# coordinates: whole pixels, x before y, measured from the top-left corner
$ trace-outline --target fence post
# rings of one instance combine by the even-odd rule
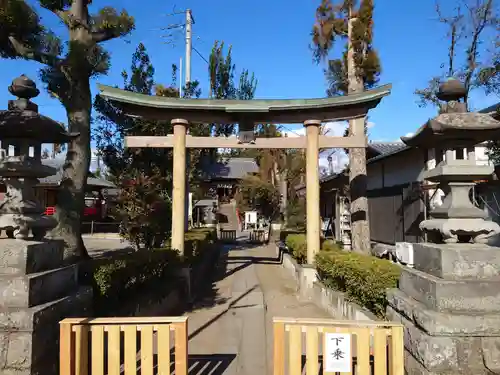
[[[188,371],[188,325],[187,321],[183,322],[179,322],[175,323],[175,334],[174,338],[175,352],[175,365],[174,363],[175,370],[175,374],[182,375],[187,375]]]
[[[60,362],[60,375],[74,375],[74,367],[75,355],[73,346],[72,327],[72,323],[61,321],[60,324],[60,336],[59,340],[60,344],[60,352],[59,356]]]

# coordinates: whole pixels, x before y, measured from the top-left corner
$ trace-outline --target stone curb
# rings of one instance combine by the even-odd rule
[[[372,312],[353,302],[348,301],[343,293],[327,287],[315,278],[312,284],[308,275],[311,268],[299,265],[293,257],[282,250],[276,245],[276,254],[281,260],[281,266],[294,277],[298,286],[297,290],[300,294],[301,298],[304,298],[326,311],[336,319],[340,319],[364,321],[381,321]]]
[[[97,233],[95,234],[83,234],[82,237],[83,238],[104,239],[119,239],[119,240],[123,239],[119,234],[111,233]]]

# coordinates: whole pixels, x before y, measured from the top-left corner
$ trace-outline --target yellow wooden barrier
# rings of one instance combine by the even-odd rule
[[[76,318],[69,318],[60,322],[60,375],[137,375],[139,366],[141,375],[171,375],[171,337],[174,343],[175,363],[175,375],[187,375],[188,367],[188,353],[187,344],[188,338],[187,317],[131,317],[129,318],[96,318],[92,319]],[[156,355],[156,367],[154,361]]]
[[[305,375],[319,375],[321,367],[323,375],[343,374],[370,375],[404,375],[404,359],[403,328],[401,324],[389,322],[351,321],[341,321],[320,319],[273,318],[274,338],[274,352],[273,357],[274,375],[301,375],[303,371],[303,355],[305,351]],[[350,363],[351,372],[327,372],[325,364],[325,354],[326,338],[329,333],[349,334],[351,350]]]

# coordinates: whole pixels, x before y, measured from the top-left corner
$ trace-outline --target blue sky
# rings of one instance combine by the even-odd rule
[[[259,82],[256,94],[257,98],[304,98],[325,96],[325,82],[322,67],[313,63],[309,48],[310,32],[319,0],[298,0],[294,1],[276,0],[255,0],[246,3],[215,0],[210,1],[190,0],[176,3],[178,10],[191,8],[195,19],[193,46],[207,59],[215,39],[233,46],[233,59],[239,72],[243,68],[254,72]],[[445,32],[437,22],[434,10],[434,0],[400,1],[379,0],[375,2],[375,46],[379,52],[383,67],[380,84],[393,83],[393,93],[370,113],[370,121],[375,124],[370,130],[370,139],[392,141],[414,130],[435,113],[435,108],[418,108],[413,91],[424,86],[429,78],[440,72],[440,65],[446,61],[446,43]],[[129,37],[105,43],[112,56],[112,67],[109,74],[94,81],[110,85],[121,84],[120,72],[130,66],[131,55],[139,42],[143,42],[146,46],[156,69],[156,82],[170,84],[172,63],[179,64],[179,58],[184,55],[183,32],[178,32],[175,47],[164,43],[166,32],[160,29],[170,24],[183,22],[183,15],[165,16],[173,11],[174,3],[161,1],[113,0],[104,1],[94,0],[94,6],[110,5],[126,9],[136,18],[136,29]],[[0,104],[5,107],[10,96],[6,88],[14,77],[24,73],[33,78],[37,78],[37,63],[15,60],[0,60]],[[65,122],[65,112],[60,103],[43,93],[36,100],[43,113]],[[201,80],[203,95],[207,94],[207,63],[193,52],[192,78]],[[477,109],[499,102],[499,97],[473,94],[471,98],[472,105]],[[45,24],[53,27],[56,32],[64,34],[65,30],[49,12],[43,11],[41,15]],[[450,6],[454,0],[445,0],[444,4]]]

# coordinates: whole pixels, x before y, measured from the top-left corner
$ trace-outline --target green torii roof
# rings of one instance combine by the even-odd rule
[[[212,122],[235,123],[244,121],[258,123],[301,123],[307,120],[341,120],[365,116],[369,109],[375,108],[383,98],[389,94],[392,86],[388,84],[371,90],[345,96],[311,99],[263,99],[241,100],[197,99],[171,98],[141,94],[103,85],[97,85],[100,91],[99,95],[120,107],[130,115],[154,119],[168,120],[175,118],[182,118],[192,122]]]

